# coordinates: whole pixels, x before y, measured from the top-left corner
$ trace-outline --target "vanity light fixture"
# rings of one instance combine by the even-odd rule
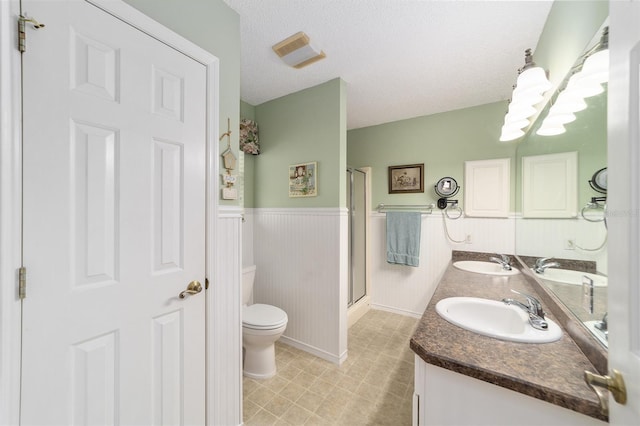
[[[574,113],[588,108],[583,98],[597,95],[604,91],[602,84],[608,82],[609,53],[608,48],[608,27],[605,27],[599,42],[585,53],[570,73],[570,77],[562,84],[554,102],[536,134],[544,136],[558,135],[566,131],[563,126],[557,126],[561,124],[565,124],[571,121],[564,121],[572,116],[575,120]]]
[[[525,50],[525,64],[522,68],[518,70],[519,74],[512,96],[502,129],[499,141],[508,141],[516,139],[524,135],[523,129],[530,124],[528,118],[536,114],[537,110],[534,106],[544,100],[543,93],[550,89],[552,85],[547,78],[546,72],[543,68],[536,66],[532,59],[531,49]]]
[[[605,27],[599,43],[586,54],[579,76],[578,82],[586,84],[598,84],[607,83],[609,79],[609,54],[608,43],[609,27]]]
[[[322,59],[326,57],[326,54],[312,45],[309,37],[303,32],[299,32],[272,46],[275,53],[289,66],[299,69]]]

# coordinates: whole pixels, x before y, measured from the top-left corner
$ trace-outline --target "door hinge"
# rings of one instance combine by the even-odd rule
[[[19,269],[19,299],[25,299],[26,297],[27,274],[27,272],[26,267],[22,267],[20,268]]]
[[[209,287],[209,283],[208,278],[205,278],[205,289],[206,291]]]
[[[18,48],[21,53],[24,53],[26,50],[26,24],[27,22],[31,23],[34,29],[39,29],[45,27],[45,25],[40,23],[33,18],[30,18],[26,16],[21,15],[18,19]]]

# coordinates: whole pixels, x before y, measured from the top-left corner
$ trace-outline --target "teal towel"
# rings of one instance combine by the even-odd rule
[[[386,212],[386,219],[387,249],[387,262],[393,264],[407,265],[417,267],[419,264],[420,248],[421,226],[421,212]]]

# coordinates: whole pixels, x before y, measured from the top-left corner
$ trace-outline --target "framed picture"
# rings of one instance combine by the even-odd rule
[[[318,175],[317,162],[308,162],[289,166],[289,197],[306,197],[317,196],[318,182]]]
[[[388,177],[389,181],[388,186],[390,194],[395,193],[424,193],[424,164],[414,164],[412,165],[392,166],[388,167]]]

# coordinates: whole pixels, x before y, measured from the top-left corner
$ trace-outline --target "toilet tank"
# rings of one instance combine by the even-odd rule
[[[243,305],[248,305],[252,300],[253,287],[254,283],[256,267],[255,265],[251,265],[243,268],[242,273],[242,286],[243,284],[242,293]]]

